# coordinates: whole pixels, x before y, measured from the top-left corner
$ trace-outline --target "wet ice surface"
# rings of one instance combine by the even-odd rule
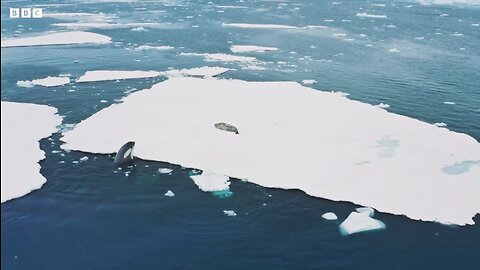
[[[38,20],[8,20],[8,6],[29,6],[29,1],[2,3],[2,39],[27,37],[50,31],[67,31],[75,25],[54,26],[55,23],[84,23],[80,29],[111,37],[112,44],[99,44],[2,48],[2,100],[47,104],[58,108],[67,125],[75,124],[132,93],[150,87],[166,77],[72,84],[49,88],[38,86],[22,89],[16,82],[69,74],[72,81],[90,70],[183,70],[212,64],[231,69],[219,77],[256,81],[288,81],[317,80],[311,87],[323,90],[348,93],[350,98],[374,105],[382,103],[392,105],[386,110],[432,123],[446,122],[448,129],[480,138],[479,69],[478,10],[465,6],[418,5],[418,1],[373,2],[357,1],[199,1],[180,1],[89,1],[32,3],[44,8],[44,12],[62,14]],[[41,172],[48,181],[41,189],[21,198],[2,204],[2,248],[2,268],[31,269],[40,265],[54,269],[88,269],[94,264],[99,268],[141,269],[156,266],[163,268],[198,269],[228,268],[233,269],[257,268],[290,269],[298,268],[389,269],[394,261],[399,269],[477,269],[479,264],[475,260],[480,241],[479,225],[455,227],[425,222],[416,222],[404,217],[376,212],[375,218],[387,224],[388,230],[341,237],[338,226],[358,205],[312,198],[299,191],[269,189],[232,179],[229,192],[219,192],[221,196],[201,191],[189,177],[190,170],[166,163],[137,160],[137,166],[127,174],[112,168],[113,157],[60,150],[59,137],[40,141],[47,158],[41,163]],[[205,62],[203,57],[179,57],[180,53],[236,54],[229,49],[234,45],[253,45],[275,47],[278,51],[240,53],[262,61],[261,67],[245,69],[240,62]],[[444,164],[443,173],[462,174],[478,165],[467,161]],[[331,211],[338,215],[338,221],[327,221],[320,216]],[[357,17],[356,13],[384,15],[388,18]],[[224,215],[222,210],[234,210],[237,215],[234,219]],[[158,168],[172,168],[171,175],[158,173]],[[177,195],[171,199],[163,195],[170,189]],[[358,160],[358,166],[369,166],[370,160]],[[178,254],[188,254],[188,260],[178,260]],[[246,29],[222,24],[245,24]],[[141,26],[145,31],[130,31]],[[65,248],[66,241],[76,244]],[[293,163],[286,170],[296,170]],[[86,161],[78,161],[85,156],[90,158]]]

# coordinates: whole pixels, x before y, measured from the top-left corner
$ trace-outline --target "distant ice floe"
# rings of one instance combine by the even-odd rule
[[[234,210],[223,210],[223,213],[228,216],[232,217],[237,216],[237,215]]]
[[[40,149],[39,140],[48,137],[57,130],[56,127],[62,122],[62,118],[57,114],[57,109],[48,106],[32,104],[7,102],[1,101],[1,108],[1,202],[20,197],[40,188],[47,181],[40,173],[40,166],[38,162],[45,158],[45,153]]]
[[[399,53],[400,51],[400,50],[396,48],[392,48],[388,50],[388,52],[393,53]]]
[[[76,22],[74,23],[55,23],[51,25],[75,30],[96,29],[114,29],[131,28],[139,30],[146,30],[146,28],[167,28],[171,25],[164,23],[151,23],[147,22],[139,23],[119,23],[97,22]]]
[[[17,86],[21,87],[25,87],[29,88],[34,86],[37,85],[47,87],[52,87],[61,86],[70,83],[70,79],[67,77],[56,77],[48,76],[48,77],[40,79],[38,79],[30,81],[17,81]]]
[[[170,190],[169,190],[163,195],[169,197],[173,197],[176,195]]]
[[[364,12],[362,13],[356,13],[357,18],[358,17],[373,18],[377,18],[386,19],[387,17],[386,15],[382,15],[370,14]]]
[[[137,143],[135,155],[142,159],[163,161],[189,168],[196,168],[206,171],[192,178],[203,191],[221,190],[229,187],[229,177],[241,179],[266,187],[302,190],[312,196],[338,201],[347,201],[373,207],[379,211],[407,216],[413,219],[461,225],[474,224],[473,217],[480,212],[479,182],[480,168],[480,143],[470,136],[401,115],[395,114],[358,101],[353,101],[339,94],[315,90],[293,82],[250,82],[239,80],[184,78],[173,78],[156,84],[150,89],[135,92],[124,98],[122,103],[113,104],[76,125],[74,130],[63,133],[61,148],[94,153],[113,153],[126,141],[134,137]],[[238,128],[239,134],[217,130],[214,123],[225,122]],[[455,170],[455,174],[443,168],[471,160],[468,170]],[[120,123],[130,123],[127,129]],[[281,170],[292,167],[296,170]],[[183,105],[177,106],[180,99]]]
[[[338,218],[336,214],[332,212],[328,212],[324,214],[323,213],[322,218],[323,218],[327,220],[337,220]]]
[[[80,83],[85,82],[95,82],[102,81],[117,80],[132,79],[147,78],[156,77],[161,75],[161,73],[157,71],[134,71],[112,70],[97,70],[93,71],[88,71],[83,75],[76,81]]]
[[[418,0],[416,1],[423,5],[472,5],[476,6],[480,5],[480,0]]]
[[[308,79],[306,80],[302,80],[302,84],[306,85],[310,85],[316,83],[317,83],[317,81],[312,79]]]
[[[339,225],[339,229],[342,235],[348,235],[361,232],[382,230],[386,229],[386,225],[383,222],[373,218],[374,210],[370,208],[358,208],[357,212],[353,212],[348,216],[346,220]]]
[[[65,32],[49,34],[31,37],[21,38],[7,39],[1,41],[1,48],[10,47],[34,46],[51,45],[60,45],[83,44],[104,44],[111,43],[111,38],[107,36],[95,33],[87,32],[76,31],[72,32]]]
[[[279,48],[271,47],[259,46],[251,45],[235,45],[231,46],[230,50],[235,53],[254,52],[258,52],[277,51],[278,49]]]
[[[242,28],[261,29],[297,29],[298,27],[288,25],[270,24],[257,24],[239,23],[222,23],[222,27],[238,28]]]
[[[156,46],[144,45],[140,45],[142,46],[135,47],[134,50],[142,51],[147,50],[170,50],[175,49],[174,47],[170,46]]]
[[[449,101],[444,101],[443,104],[450,105],[454,105],[457,103]]]
[[[242,63],[249,62],[253,62],[257,60],[255,57],[241,56],[233,55],[229,54],[217,53],[180,53],[181,56],[203,56],[205,61],[208,62],[244,62]]]
[[[135,79],[150,78],[161,76],[172,77],[184,77],[189,76],[210,78],[222,74],[226,72],[231,69],[220,67],[213,67],[206,66],[202,67],[178,70],[174,69],[166,71],[143,71],[135,70],[137,71],[119,70],[100,70],[88,71],[83,75],[77,79],[77,82],[82,83],[88,82],[111,81],[131,79]]]
[[[222,191],[229,190],[230,183],[229,178],[230,177],[220,174],[215,173],[213,172],[205,171],[198,175],[194,175],[190,176],[190,177],[198,187],[200,189],[203,191],[207,192]]]

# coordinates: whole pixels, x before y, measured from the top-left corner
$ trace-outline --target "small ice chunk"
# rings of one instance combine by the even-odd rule
[[[203,171],[201,175],[194,175],[190,176],[190,177],[199,188],[203,191],[208,192],[228,190],[230,184],[229,177],[224,175],[214,173],[214,172]]]
[[[30,88],[34,86],[35,85],[31,82],[33,81],[28,81],[29,80],[25,81],[17,81],[16,85],[20,87]]]
[[[164,196],[171,197],[175,196],[175,194],[170,190],[168,190],[164,195]]]
[[[302,80],[302,83],[306,85],[308,85],[316,83],[318,81],[311,79],[307,80]]]
[[[328,212],[324,214],[323,213],[322,218],[323,218],[327,220],[337,220],[338,218],[335,213],[331,212]]]
[[[434,124],[435,126],[440,127],[445,127],[448,125],[446,123],[442,122],[438,122]]]
[[[449,101],[444,101],[443,104],[450,105],[454,105],[457,103]]]
[[[374,215],[369,211],[365,211],[363,212],[353,212],[339,225],[339,229],[342,235],[344,236],[356,233],[368,231],[382,230],[386,229],[386,225],[382,222],[378,220],[371,218],[370,214]]]
[[[165,168],[162,168],[158,169],[159,173],[165,174],[170,173],[174,170],[166,168]]]
[[[223,210],[223,213],[228,216],[233,217],[237,215],[235,212],[236,211],[230,210]]]
[[[80,158],[80,161],[87,161],[89,158],[87,156],[83,156],[85,157]]]
[[[394,53],[398,53],[401,51],[396,48],[391,48],[393,49],[389,49],[389,52]]]
[[[384,109],[388,108],[391,106],[388,104],[381,103],[373,106]]]
[[[361,208],[356,208],[356,211],[359,213],[365,213],[369,215],[367,216],[373,217],[374,215],[374,209],[369,207],[359,207]]]

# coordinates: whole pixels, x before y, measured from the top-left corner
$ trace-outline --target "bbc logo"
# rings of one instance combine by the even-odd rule
[[[10,18],[42,18],[43,16],[43,12],[42,8],[10,8]]]

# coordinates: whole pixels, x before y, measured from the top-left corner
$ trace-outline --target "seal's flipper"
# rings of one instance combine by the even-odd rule
[[[133,160],[133,149],[135,145],[135,142],[131,141],[125,144],[120,148],[115,157],[114,162],[116,164],[122,164],[130,162]]]

